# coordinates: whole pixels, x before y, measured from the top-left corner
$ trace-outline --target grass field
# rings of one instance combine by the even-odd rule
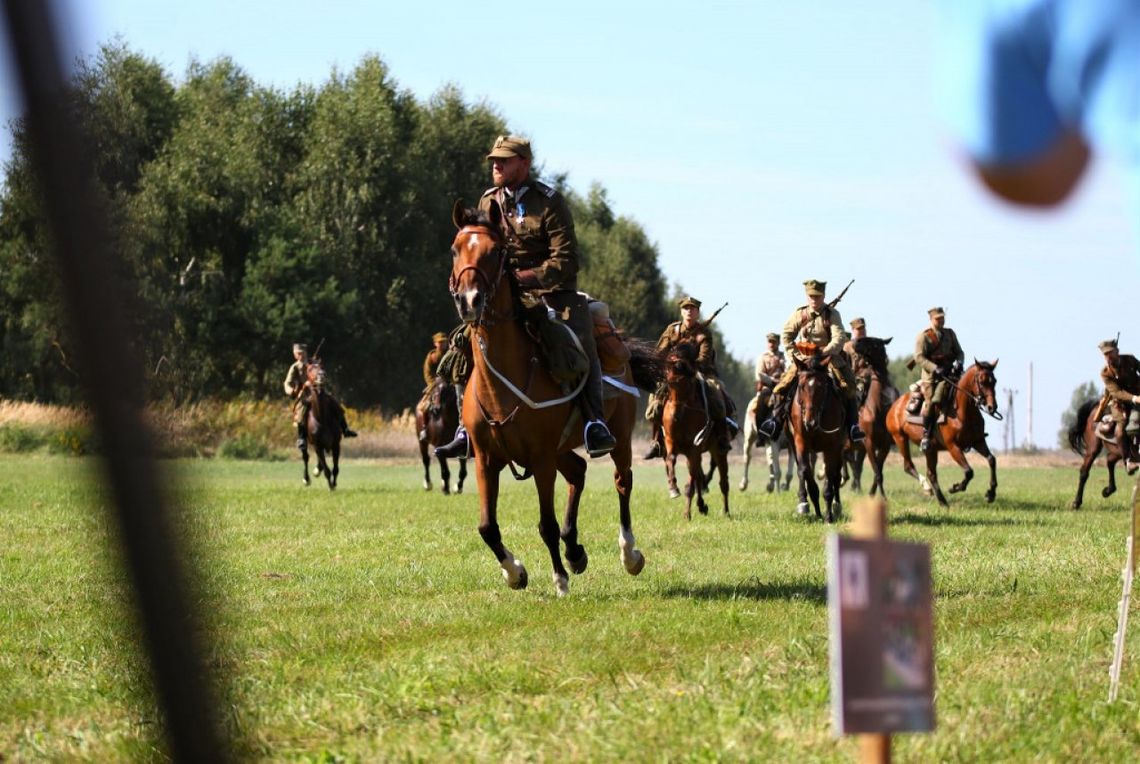
[[[342,466],[340,491],[300,487],[298,463],[200,460],[167,462],[199,549],[215,666],[224,673],[224,720],[241,757],[272,760],[851,761],[857,757],[855,739],[834,739],[830,726],[823,541],[830,528],[795,518],[793,498],[732,490],[733,520],[715,514],[684,522],[679,501],[668,501],[660,463],[637,465],[633,528],[649,562],[640,577],[628,577],[618,561],[616,507],[608,469],[597,463],[584,500],[580,529],[592,559],[565,599],[556,599],[536,522],[532,485],[506,480],[500,517],[507,545],[530,568],[530,589],[510,592],[478,535],[474,479],[462,497],[423,492],[412,462],[349,461]],[[895,737],[896,761],[1133,761],[1140,749],[1140,624],[1131,632],[1119,702],[1105,703],[1126,530],[1128,488],[1106,502],[1098,496],[1105,474],[1097,468],[1083,511],[1067,510],[1077,478],[1073,468],[1027,466],[1002,470],[996,504],[983,502],[984,474],[946,510],[937,509],[894,467],[887,476],[893,537],[932,543],[936,599],[937,732]],[[123,591],[100,510],[108,497],[90,481],[96,461],[52,456],[0,457],[0,761],[160,759],[156,716],[121,600]]]

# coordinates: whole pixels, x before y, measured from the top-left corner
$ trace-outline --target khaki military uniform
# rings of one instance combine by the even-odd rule
[[[766,351],[756,360],[755,373],[755,380],[757,384],[757,389],[774,387],[781,376],[785,373],[787,364],[783,355],[770,351]]]
[[[921,372],[921,391],[928,402],[940,405],[944,403],[951,388],[947,380],[941,379],[935,380],[936,372],[939,367],[947,368],[955,362],[964,363],[964,354],[953,330],[945,326],[939,333],[932,327],[928,327],[916,337],[914,359]]]
[[[423,377],[426,385],[429,389],[433,384],[441,361],[446,352],[435,347],[426,355],[423,366]]]
[[[797,369],[794,362],[796,342],[811,342],[819,346],[819,353],[830,357],[829,369],[841,392],[846,397],[853,400],[856,393],[855,380],[843,349],[845,337],[841,317],[837,309],[826,304],[817,312],[807,305],[798,307],[790,316],[781,331],[781,342],[785,348],[787,368],[773,391],[779,395],[796,379]]]
[[[502,228],[508,254],[508,268],[512,271],[528,270],[533,272],[540,286],[536,288],[521,288],[519,296],[523,306],[536,319],[547,306],[573,330],[589,359],[597,359],[592,321],[586,299],[577,290],[577,277],[580,261],[573,220],[566,200],[555,188],[529,178],[512,196],[505,188],[493,187],[485,191],[478,204],[479,211],[489,213],[493,201],[497,201],[503,213]]]
[[[293,421],[295,425],[301,422],[304,409],[302,404],[301,394],[307,381],[307,361],[296,361],[289,369],[283,384],[285,394],[293,399]]]
[[[1120,353],[1116,367],[1105,364],[1100,375],[1109,399],[1108,411],[1115,422],[1124,422],[1133,406],[1132,395],[1140,395],[1140,363],[1134,355]]]

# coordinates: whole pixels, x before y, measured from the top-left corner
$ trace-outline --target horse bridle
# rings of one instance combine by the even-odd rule
[[[458,282],[467,271],[473,271],[477,281],[481,281],[486,286],[486,295],[476,313],[474,320],[470,322],[476,325],[489,325],[493,322],[484,319],[484,314],[493,300],[504,273],[508,257],[507,249],[496,241],[495,247],[490,254],[499,258],[494,278],[489,277],[477,263],[465,266],[457,273],[452,273],[449,277],[449,291],[454,303],[458,297]],[[465,233],[488,233],[494,241],[496,238],[491,228],[484,225],[466,225],[457,233],[456,238]]]
[[[956,390],[962,393],[973,402],[978,411],[987,415],[997,421],[1002,421],[1004,418],[1000,411],[995,408],[994,412],[990,412],[985,404],[985,398],[981,392],[981,385],[975,376],[974,383],[979,392],[972,392],[962,388],[955,381],[945,377],[940,378]]]
[[[820,428],[819,422],[819,418],[826,408],[831,391],[831,386],[828,382],[828,375],[825,369],[821,366],[822,374],[820,370],[807,370],[811,375],[821,375],[824,389],[824,397],[817,409],[813,406],[811,419],[804,423],[805,431],[808,432],[818,430],[826,434],[830,434],[838,431],[838,427],[832,430],[824,430]],[[801,413],[804,407],[802,396],[804,385],[797,380],[797,386],[796,395],[800,402]]]

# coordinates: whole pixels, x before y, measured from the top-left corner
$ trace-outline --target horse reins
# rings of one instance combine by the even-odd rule
[[[985,400],[983,395],[979,392],[973,393],[960,387],[955,381],[947,377],[943,376],[939,378],[964,395],[972,401],[979,412],[983,413],[998,421],[1002,421],[1004,417],[995,407],[995,411],[991,414],[985,404]]]

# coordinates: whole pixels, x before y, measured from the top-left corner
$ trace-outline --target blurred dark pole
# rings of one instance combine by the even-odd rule
[[[212,688],[203,660],[203,632],[192,608],[184,562],[158,482],[150,437],[143,419],[143,376],[126,313],[128,286],[117,281],[117,254],[110,250],[107,226],[92,190],[93,164],[80,126],[71,123],[64,99],[65,78],[50,0],[4,0],[13,57],[20,79],[34,165],[44,193],[44,200],[92,414],[105,451],[104,466],[115,500],[114,521],[121,537],[164,720],[170,756],[179,761],[225,761],[230,757],[217,720]]]

